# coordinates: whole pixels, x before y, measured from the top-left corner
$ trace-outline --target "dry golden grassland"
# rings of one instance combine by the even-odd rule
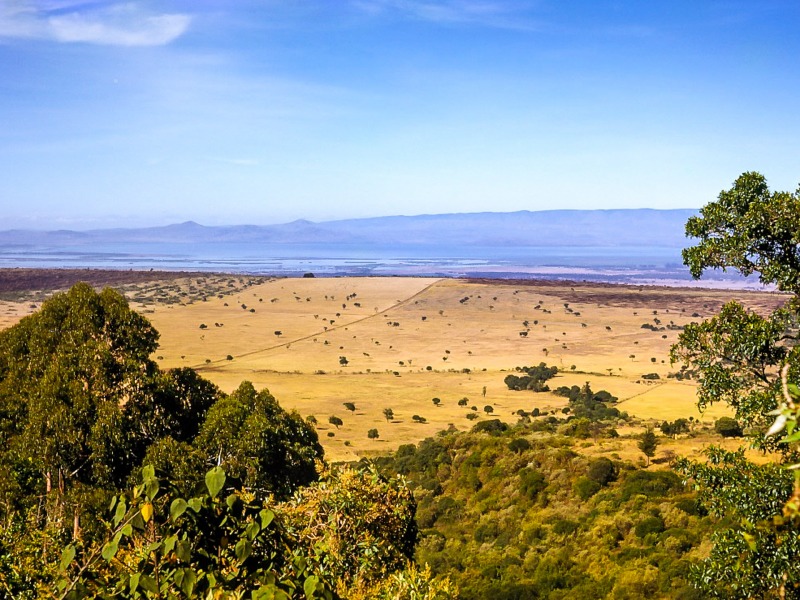
[[[477,281],[413,278],[324,278],[274,279],[212,276],[174,280],[164,284],[135,283],[123,290],[162,334],[156,358],[163,368],[191,366],[229,392],[245,379],[269,389],[283,406],[314,417],[330,460],[350,459],[394,449],[401,444],[418,441],[448,427],[467,430],[475,423],[465,418],[474,405],[481,419],[487,418],[483,406],[492,406],[492,416],[515,423],[517,409],[560,410],[566,399],[547,393],[508,391],[502,379],[516,367],[546,362],[563,370],[549,387],[589,384],[596,390],[605,389],[620,398],[619,408],[642,420],[642,427],[622,427],[620,434],[637,434],[646,424],[692,416],[709,425],[726,411],[716,405],[701,416],[696,409],[694,384],[666,378],[678,368],[669,364],[668,352],[685,323],[715,314],[723,303],[735,298],[760,311],[782,303],[780,294],[545,281]],[[32,309],[31,302],[0,302],[0,327],[7,326]],[[614,452],[625,458],[638,457],[633,438],[600,442],[593,451]],[[707,440],[702,436],[682,441],[663,440],[660,451],[670,450],[685,454],[698,452]],[[654,382],[640,379],[645,373],[658,373],[661,378]],[[338,429],[327,421],[334,414],[345,423]],[[385,408],[392,408],[395,418],[389,423],[382,414]],[[367,432],[377,428],[379,439],[368,439]],[[344,402],[354,402],[356,411],[347,411]],[[461,398],[468,398],[467,407],[457,405]],[[642,329],[643,323],[665,330]],[[413,421],[414,414],[426,419],[424,423]]]

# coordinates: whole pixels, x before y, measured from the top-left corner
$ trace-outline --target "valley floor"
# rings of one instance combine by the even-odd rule
[[[641,420],[640,425],[620,429],[621,439],[603,441],[591,450],[636,460],[640,455],[626,433],[639,434],[646,425],[691,416],[698,421],[694,437],[662,443],[659,454],[696,455],[709,440],[720,441],[709,428],[725,409],[714,406],[701,415],[696,409],[694,384],[671,377],[681,365],[670,365],[669,350],[685,324],[715,314],[722,304],[734,298],[760,312],[781,304],[785,297],[775,293],[535,280],[514,281],[417,278],[269,278],[229,275],[124,272],[108,277],[97,271],[62,272],[48,275],[34,271],[26,285],[0,271],[0,327],[7,327],[31,312],[54,289],[66,287],[73,276],[87,278],[95,285],[111,285],[124,292],[133,306],[151,320],[162,336],[156,358],[163,368],[190,366],[229,392],[243,380],[251,380],[257,388],[268,387],[283,406],[314,417],[329,460],[348,460],[392,451],[404,443],[417,442],[447,428],[466,430],[476,423],[467,414],[516,422],[518,410],[561,411],[567,399],[546,392],[510,391],[502,380],[517,367],[545,362],[561,370],[549,387],[580,385],[588,381],[594,390],[605,389],[619,398],[618,408]],[[329,423],[331,415],[343,421],[339,428]],[[387,420],[383,409],[392,409],[393,417]],[[10,288],[2,285],[9,280],[17,282]]]

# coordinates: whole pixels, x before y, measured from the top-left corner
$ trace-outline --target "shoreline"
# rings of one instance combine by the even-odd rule
[[[649,289],[660,288],[706,290],[712,291],[773,292],[779,293],[774,287],[762,286],[746,280],[713,279],[687,280],[668,277],[661,279],[652,277],[641,281],[615,281],[602,278],[603,270],[579,269],[582,274],[595,274],[597,278],[578,279],[570,276],[576,274],[576,269],[560,268],[532,273],[529,278],[518,272],[496,277],[485,274],[468,274],[448,275],[439,273],[385,274],[350,272],[332,273],[314,273],[313,268],[304,272],[272,274],[240,271],[216,271],[94,268],[50,267],[0,267],[0,294],[8,293],[66,289],[78,282],[84,281],[94,286],[126,285],[160,280],[167,281],[195,277],[199,278],[212,276],[243,277],[262,279],[286,279],[301,278],[307,273],[311,273],[317,278],[332,279],[346,277],[381,278],[449,279],[479,283],[490,282],[501,285],[529,285],[576,286],[580,285],[609,286],[636,289]]]

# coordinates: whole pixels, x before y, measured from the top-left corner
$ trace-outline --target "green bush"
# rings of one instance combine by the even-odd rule
[[[601,489],[601,484],[584,476],[582,476],[577,479],[573,485],[573,492],[582,500],[587,500],[595,494]]]
[[[724,437],[741,437],[743,433],[741,426],[735,419],[728,417],[722,417],[715,422],[714,428],[717,433]]]
[[[514,453],[519,454],[530,449],[531,447],[531,443],[527,439],[523,438],[515,438],[508,444],[508,448]]]
[[[635,527],[634,532],[637,537],[642,538],[649,534],[654,533],[658,534],[665,530],[665,524],[663,519],[658,516],[649,516],[638,523]]]
[[[531,500],[535,500],[539,494],[547,487],[547,482],[545,477],[542,473],[531,468],[526,468],[520,469],[520,492],[525,496]]]
[[[498,419],[491,419],[476,424],[472,429],[473,432],[486,432],[494,435],[498,435],[508,430],[509,426]]]
[[[683,486],[682,482],[678,475],[671,471],[647,471],[638,470],[630,472],[623,482],[621,493],[621,498],[624,502],[637,495],[643,495],[650,498],[666,496],[671,492],[681,490]]]
[[[555,534],[560,535],[572,535],[577,531],[579,527],[579,523],[568,519],[559,519],[554,522],[552,529]]]
[[[597,482],[600,486],[604,486],[616,480],[617,476],[617,468],[611,460],[605,457],[601,457],[590,461],[586,476],[591,480]]]

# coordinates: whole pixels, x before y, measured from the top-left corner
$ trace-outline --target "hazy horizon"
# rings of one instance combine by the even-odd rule
[[[197,225],[204,228],[266,227],[273,226],[291,225],[297,223],[308,223],[316,225],[355,221],[374,221],[388,219],[410,219],[446,217],[464,217],[486,215],[498,216],[525,213],[552,213],[596,211],[606,212],[623,211],[655,211],[659,212],[680,211],[698,211],[698,208],[658,208],[642,207],[638,208],[553,209],[506,211],[490,211],[402,214],[392,214],[336,219],[314,220],[301,217],[290,221],[282,221],[271,223],[262,223],[244,222],[238,223],[216,224],[189,219],[173,221],[167,221],[140,226],[120,224],[112,227],[93,226],[73,227],[60,227],[48,228],[44,226],[32,227],[6,227],[0,228],[0,232],[19,231],[29,231],[42,233],[64,231],[89,232],[110,229],[142,229]]]

